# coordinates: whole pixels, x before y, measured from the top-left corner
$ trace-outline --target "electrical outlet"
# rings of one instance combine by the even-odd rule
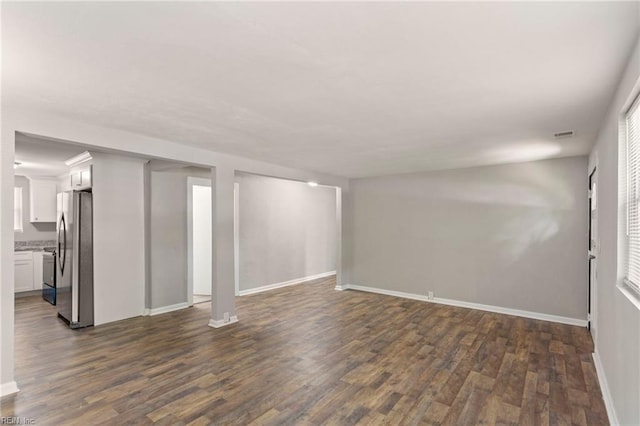
[[[428,300],[433,300],[434,298],[434,293],[433,291],[429,291],[428,294]]]
[[[230,319],[228,311],[227,313],[226,311],[223,315],[223,319],[225,323],[229,322]]]

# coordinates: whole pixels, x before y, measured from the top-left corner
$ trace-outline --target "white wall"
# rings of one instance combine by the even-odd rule
[[[586,320],[587,306],[587,267],[586,258],[587,236],[587,157],[568,158],[524,163],[353,180],[351,184],[353,255],[352,284],[426,296],[432,290],[436,297],[521,310],[582,320]]]
[[[624,240],[618,237],[620,232],[624,232],[624,217],[618,207],[622,202],[618,180],[618,127],[619,121],[626,108],[640,89],[638,82],[640,75],[640,47],[636,45],[600,132],[590,159],[592,165],[597,165],[598,173],[598,193],[599,197],[598,226],[600,240],[598,262],[597,312],[596,324],[597,336],[596,352],[602,367],[601,385],[609,389],[616,417],[621,425],[640,425],[640,339],[640,312],[617,287],[623,277],[622,259],[624,255],[618,244]]]
[[[30,223],[30,183],[29,179],[23,176],[15,176],[15,187],[22,187],[23,213],[23,232],[15,232],[14,236],[16,241],[52,240],[57,239],[56,230],[56,223]]]
[[[235,179],[239,184],[239,267],[240,278],[239,285],[241,291],[274,284],[336,270],[336,240],[337,236],[336,203],[336,189],[329,187],[311,187],[304,183],[247,174],[238,174]]]
[[[145,275],[144,216],[144,193],[143,174],[144,160],[112,155],[93,153],[93,201],[94,265],[94,319],[96,325],[142,315],[144,308]]]

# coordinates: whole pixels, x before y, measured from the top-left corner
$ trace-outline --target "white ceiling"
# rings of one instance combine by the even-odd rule
[[[200,147],[343,176],[353,177],[530,160],[588,153],[638,32],[638,2],[358,3],[119,3],[21,3],[2,3],[2,48],[3,102]],[[553,132],[576,130],[575,137],[554,141]]]

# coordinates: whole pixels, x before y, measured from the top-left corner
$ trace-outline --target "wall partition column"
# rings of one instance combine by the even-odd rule
[[[216,166],[212,171],[212,244],[212,289],[211,318],[208,326],[218,328],[238,321],[235,304],[234,238],[234,181],[235,173],[233,168],[226,166]]]

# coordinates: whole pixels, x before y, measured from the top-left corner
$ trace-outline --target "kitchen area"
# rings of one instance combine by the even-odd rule
[[[104,324],[144,315],[154,315],[177,304],[187,307],[187,220],[187,175],[210,176],[210,170],[193,169],[184,164],[153,161],[144,157],[122,152],[103,151],[77,143],[16,132],[14,175],[14,294],[16,305],[27,311],[32,308],[46,314],[45,323],[76,329]],[[154,181],[158,174],[180,178],[171,182],[181,188],[179,192],[165,191],[164,182]],[[184,213],[184,221],[165,223],[167,209]],[[184,241],[174,239],[173,230],[184,229]],[[155,266],[159,264],[173,273],[169,276]],[[170,236],[169,242],[158,241],[165,236]]]
[[[16,305],[24,312],[37,309],[39,320],[57,326],[79,329],[146,315],[151,316],[189,307],[203,299],[210,300],[211,276],[211,255],[205,255],[209,263],[198,264],[189,223],[194,209],[189,200],[193,178],[210,183],[212,169],[191,164],[148,158],[123,152],[103,151],[80,144],[16,132],[14,175],[14,294]],[[199,271],[209,272],[202,287],[198,285]],[[210,229],[197,232],[207,237],[211,246],[211,233]],[[210,192],[203,205],[211,207]],[[210,224],[210,212],[204,222]]]
[[[93,325],[93,301],[92,192],[91,154],[80,147],[64,147],[56,146],[24,136],[16,141],[14,204],[14,252],[15,298],[39,296],[44,303],[50,304],[59,318],[73,329]]]

